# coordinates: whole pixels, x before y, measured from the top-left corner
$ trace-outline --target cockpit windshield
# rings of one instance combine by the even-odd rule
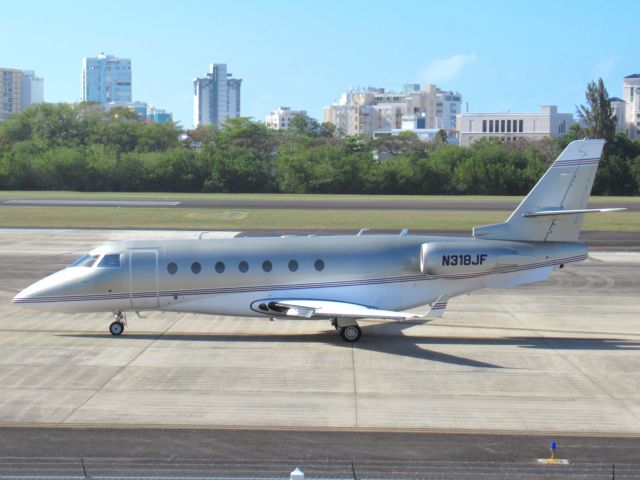
[[[99,255],[91,255],[87,254],[82,257],[71,264],[70,267],[92,267],[95,263],[99,257]]]
[[[98,265],[99,268],[120,268],[121,264],[120,259],[120,254],[106,254],[102,259]]]

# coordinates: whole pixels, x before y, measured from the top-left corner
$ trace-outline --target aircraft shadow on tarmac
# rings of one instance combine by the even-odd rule
[[[552,337],[530,336],[486,337],[428,336],[367,334],[369,330],[374,330],[377,326],[362,326],[363,338],[356,344],[345,343],[334,333],[271,335],[267,334],[263,335],[168,333],[161,334],[145,333],[126,333],[117,340],[150,340],[157,341],[222,342],[301,343],[316,343],[321,342],[345,348],[352,348],[454,365],[481,368],[507,368],[498,365],[435,351],[428,348],[443,345],[498,346],[516,346],[521,348],[551,350],[586,350],[603,351],[618,350],[623,351],[640,350],[640,341],[631,341],[613,338],[585,338],[560,336]],[[59,336],[101,339],[113,339],[110,334],[68,333]],[[403,330],[416,324],[397,325]]]

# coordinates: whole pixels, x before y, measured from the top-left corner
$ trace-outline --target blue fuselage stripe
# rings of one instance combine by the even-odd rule
[[[185,290],[170,290],[155,292],[112,293],[106,294],[55,296],[46,296],[30,298],[15,298],[13,302],[18,304],[91,301],[124,300],[130,299],[162,297],[211,295],[273,291],[311,289],[321,289],[341,287],[377,285],[436,280],[467,280],[490,275],[505,274],[529,270],[585,260],[587,254],[582,254],[565,258],[505,268],[499,270],[468,273],[440,275],[425,275],[421,274],[413,275],[318,283],[264,285]]]

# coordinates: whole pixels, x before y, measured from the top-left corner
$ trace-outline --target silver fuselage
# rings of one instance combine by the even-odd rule
[[[91,267],[69,267],[35,283],[15,297],[14,303],[51,310],[75,312],[84,311],[142,311],[157,310],[243,316],[268,316],[252,307],[256,301],[276,298],[299,299],[318,299],[369,305],[382,309],[405,310],[429,303],[441,296],[451,297],[485,287],[506,287],[546,279],[555,267],[586,258],[586,247],[579,243],[557,242],[515,242],[462,238],[403,235],[363,235],[359,236],[286,237],[214,239],[141,240],[104,244],[89,253],[99,258]],[[448,254],[443,272],[427,274],[421,256],[425,244],[439,245],[441,250],[450,244],[457,265],[452,265]],[[504,250],[517,259],[486,270],[478,262],[499,252],[505,258]],[[118,254],[121,262],[117,267],[99,267],[99,259],[109,254]],[[462,254],[470,248],[475,250],[473,255]]]

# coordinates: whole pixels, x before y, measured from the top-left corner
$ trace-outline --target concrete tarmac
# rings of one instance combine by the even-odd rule
[[[107,334],[108,314],[62,314],[28,310],[10,303],[12,296],[30,283],[58,269],[110,236],[142,236],[140,232],[4,230],[0,243],[0,366],[0,423],[11,424],[219,426],[315,428],[456,430],[475,431],[640,434],[640,279],[637,274],[640,258],[637,254],[593,253],[594,260],[567,267],[545,282],[508,290],[485,290],[452,300],[444,318],[428,324],[363,322],[363,340],[354,346],[343,343],[325,321],[247,319],[185,314],[145,313],[142,319],[130,314],[128,330],[118,339]],[[163,232],[159,235],[195,235],[189,232]]]
[[[550,437],[558,439],[574,470],[563,470],[562,478],[591,478],[587,472],[610,476],[611,463],[618,463],[618,479],[638,476],[640,429],[640,254],[617,252],[592,252],[593,259],[556,272],[549,281],[507,290],[485,290],[451,300],[445,316],[428,324],[363,322],[364,337],[356,346],[343,343],[325,321],[247,319],[198,315],[147,313],[140,319],[130,314],[126,333],[120,339],[108,335],[109,314],[62,314],[31,311],[9,303],[14,294],[34,281],[66,265],[99,243],[120,238],[196,236],[199,232],[1,229],[0,234],[0,422],[0,475],[94,471],[95,475],[156,472],[165,476],[184,471],[195,477],[210,472],[232,476],[282,476],[304,461],[319,477],[348,478],[352,471],[391,478],[425,478],[424,471],[439,472],[438,478],[528,478],[556,478],[532,467],[535,458],[544,457]]]

